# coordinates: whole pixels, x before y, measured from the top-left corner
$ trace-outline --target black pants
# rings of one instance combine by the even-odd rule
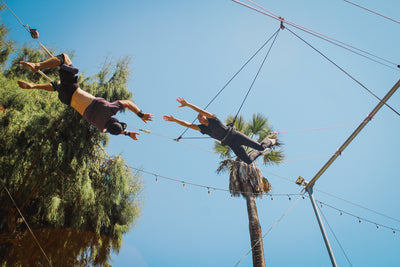
[[[239,159],[248,164],[251,164],[260,153],[251,153],[254,154],[250,157],[245,150],[244,146],[246,146],[254,149],[260,151],[262,151],[273,144],[272,143],[269,139],[265,143],[261,144],[255,141],[246,135],[240,132],[236,131],[232,131],[229,142],[227,144],[233,151]]]

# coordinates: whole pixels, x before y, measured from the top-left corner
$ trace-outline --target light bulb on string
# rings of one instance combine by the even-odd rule
[[[343,216],[343,212],[341,210],[340,212],[340,216]]]
[[[358,222],[361,223],[360,217],[359,219],[358,217]]]
[[[379,231],[380,228],[379,225],[376,225],[376,227]]]
[[[272,195],[271,197],[271,201],[274,201],[274,199]]]
[[[396,231],[392,229],[394,235],[396,235]]]
[[[291,198],[289,194],[288,196],[288,200],[291,201]]]
[[[183,183],[183,188],[185,188],[185,186],[186,186],[184,182]]]
[[[211,195],[210,188],[208,186],[208,194]]]
[[[158,177],[159,176],[155,175],[156,179],[156,183],[158,183]]]

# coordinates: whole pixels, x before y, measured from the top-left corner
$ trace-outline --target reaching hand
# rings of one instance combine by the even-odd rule
[[[140,133],[136,132],[130,132],[129,135],[133,140],[138,140],[137,136],[135,135],[140,135]]]
[[[175,121],[175,119],[172,115],[168,116],[163,116],[164,120],[167,121],[173,121],[171,122]]]
[[[183,107],[188,105],[188,104],[184,98],[180,97],[178,97],[177,100],[181,105],[178,107]]]
[[[148,121],[153,121],[153,114],[148,113],[144,113],[143,117],[141,118],[146,124],[147,122]]]

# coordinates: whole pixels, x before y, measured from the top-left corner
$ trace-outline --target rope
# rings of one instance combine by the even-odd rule
[[[383,61],[395,66],[395,67],[400,68],[400,65],[388,60],[356,47],[343,42],[331,37],[302,26],[286,20],[283,18],[269,11],[263,7],[257,4],[252,1],[247,0],[262,9],[262,11],[252,6],[243,3],[237,0],[231,0],[237,3],[269,17],[277,20],[281,22],[281,23],[285,22],[287,24],[297,28],[307,33],[317,36],[322,39],[326,41],[330,40],[333,41],[332,43],[340,47],[345,48],[342,46],[346,46],[352,49],[346,49],[356,54],[361,55],[352,50],[353,49],[355,50]],[[398,70],[398,69],[394,68],[382,63],[379,64]],[[372,59],[364,55],[364,57],[379,63],[379,62]]]
[[[198,146],[185,142],[179,140],[174,138],[159,134],[152,132],[151,131],[138,128],[132,127],[133,128],[139,131],[144,132],[148,134],[152,134],[163,138],[172,140],[173,141],[185,144],[196,148],[204,151],[209,153],[216,154],[218,153],[214,152],[213,152],[209,150],[205,149],[202,147]]]
[[[346,259],[350,266],[353,266],[350,261],[343,247],[337,237],[329,223],[327,219],[322,211],[322,209],[319,209],[319,210],[323,217],[330,230],[339,246],[341,249]]]
[[[280,28],[265,42],[240,68],[228,81],[218,92],[205,107],[204,109],[206,110],[213,102],[231,82],[245,67],[262,49],[266,46],[273,37],[275,35],[279,32]],[[177,140],[182,139],[182,137],[188,130],[188,128],[186,128],[183,132],[177,139]],[[196,120],[195,118],[192,122],[192,125]]]
[[[252,83],[251,83],[250,87],[247,92],[236,114],[232,123],[233,126],[239,114],[239,113],[243,106],[249,94],[252,89],[255,82],[270,52],[275,42],[281,28],[280,28],[275,32],[274,36],[275,35],[274,39],[270,46],[268,51],[262,62],[254,78]]]
[[[148,134],[152,134],[163,138],[172,140],[176,142],[185,144],[204,151],[215,155],[220,155],[216,152],[211,151],[199,146],[194,145],[190,143],[186,142],[163,135],[152,132],[148,130],[140,129],[141,128],[132,127],[132,128],[142,132],[144,132]],[[303,158],[287,160],[283,160],[279,162],[281,163],[288,162],[300,161],[314,159],[320,158],[324,158],[332,156],[333,155],[322,155],[318,156],[308,157]]]
[[[354,3],[347,0],[342,0],[344,1],[355,6],[360,8],[377,15],[389,20],[390,20],[396,23],[400,24],[400,21],[398,21],[389,17],[385,16],[381,14],[366,8],[360,5]]]
[[[42,253],[49,265],[50,266],[52,267],[51,261],[50,260],[46,254],[44,250],[37,239],[28,223],[20,210],[17,205],[14,199],[6,186],[4,181],[2,180],[4,179],[0,179],[2,183],[4,188],[7,193],[13,204],[17,210],[19,214],[23,220],[33,238],[36,243],[40,249]]]
[[[25,29],[31,34],[32,29],[31,28],[28,24],[24,24],[19,18],[8,6],[4,0],[1,0],[1,1],[5,6],[12,14]],[[53,57],[52,53],[43,45],[35,38],[32,35],[32,38],[36,40],[41,47],[49,56],[49,57]]]
[[[275,132],[273,133],[278,135],[281,134],[293,133],[306,132],[314,131],[327,130],[338,128],[342,128],[350,126],[358,125],[361,122],[356,122],[358,123],[354,123],[341,125],[332,126],[328,127],[314,128],[300,130],[282,131]],[[209,139],[212,137],[205,137],[199,136],[201,137],[184,137],[181,139]]]
[[[373,96],[380,101],[380,102],[388,107],[399,116],[400,116],[400,113],[398,112],[388,104],[385,102],[383,102],[381,98],[380,98],[376,95],[364,85],[347,72],[342,68],[325,55],[309,43],[299,36],[292,31],[288,28],[287,29],[287,30],[302,41],[318,53],[335,66],[340,70],[347,76],[357,83],[358,84]]]
[[[253,250],[256,245],[264,239],[267,234],[272,231],[272,230],[286,215],[294,206],[301,198],[299,197],[282,215],[268,230],[262,237],[261,239],[257,241],[245,255],[234,265],[234,267],[238,266],[243,259]]]

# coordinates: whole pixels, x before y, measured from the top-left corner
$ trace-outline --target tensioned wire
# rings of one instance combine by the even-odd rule
[[[269,43],[272,38],[278,34],[281,29],[280,26],[277,31],[270,37],[268,38],[266,42],[264,42],[262,46],[244,63],[239,69],[228,81],[218,92],[205,107],[204,109],[207,109],[211,104],[225,89],[231,82],[245,67],[249,63],[250,63],[253,58]],[[186,128],[178,138],[175,139],[179,140],[183,138],[181,137],[187,132],[188,128]],[[195,118],[192,122],[192,125],[196,120]]]
[[[281,216],[267,231],[261,238],[261,239],[256,242],[251,248],[250,250],[246,252],[244,256],[240,259],[238,261],[234,266],[234,267],[238,266],[243,259],[253,250],[255,246],[259,244],[265,237],[265,236],[269,234],[276,225],[281,222],[281,221],[294,206],[301,198],[302,197],[298,197],[290,206]]]
[[[399,116],[400,116],[400,113],[397,111],[395,109],[385,102],[383,102],[381,98],[380,98],[364,85],[359,81],[342,68],[320,51],[313,46],[298,35],[296,34],[288,28],[287,29],[287,30],[306,44],[319,54],[322,56],[336,67],[341,71],[347,76],[358,84],[364,89],[378,100],[388,107]]]
[[[400,65],[388,60],[356,47],[336,39],[313,30],[297,24],[290,21],[286,20],[280,16],[277,15],[266,9],[260,5],[250,0],[246,0],[261,9],[258,9],[250,5],[244,3],[237,0],[232,0],[232,1],[265,15],[269,17],[297,28],[307,33],[317,36],[322,39],[326,41],[330,40],[334,42],[332,43],[340,47],[344,48],[343,46],[349,47],[348,51],[355,53],[359,55],[367,58],[371,60],[376,61],[364,55],[359,54],[354,51],[355,50],[383,61],[400,68]],[[389,66],[380,62],[377,62],[378,63],[396,70],[399,70]]]
[[[51,261],[50,260],[40,243],[36,237],[28,223],[22,213],[11,194],[6,186],[4,181],[2,180],[4,179],[0,179],[2,183],[4,188],[13,204],[17,210],[22,219],[27,227],[35,242],[39,248],[41,252],[50,266],[52,267]]]
[[[393,19],[387,16],[381,14],[377,12],[360,5],[349,1],[347,0],[343,0],[343,1],[353,5],[369,12],[382,17],[386,19],[394,22],[398,24],[400,24],[400,21]]]
[[[325,213],[321,210],[323,209],[319,209],[319,211],[322,215],[324,219],[335,239],[342,251],[342,252],[344,255],[347,261],[351,267],[352,267],[352,265],[349,258],[342,245],[332,228],[324,214]]]

